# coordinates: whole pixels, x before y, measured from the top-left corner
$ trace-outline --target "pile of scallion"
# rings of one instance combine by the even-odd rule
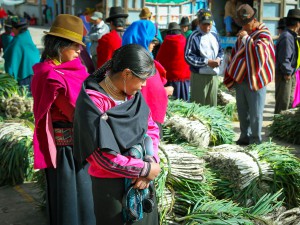
[[[281,189],[283,190],[284,205],[289,209],[294,207],[298,207],[300,204],[300,160],[290,152],[292,149],[282,146],[276,144],[270,141],[271,142],[265,142],[259,145],[251,145],[245,150],[250,151],[256,150],[260,161],[264,161],[269,164],[274,173],[272,180],[271,190],[270,193],[273,193]]]
[[[300,128],[299,130],[300,124],[300,108],[293,108],[295,109],[290,109],[282,112],[279,114],[274,115],[273,122],[270,127],[270,131],[271,131],[270,135],[276,138],[281,139],[287,142],[295,144],[300,144]]]
[[[179,116],[187,118],[191,121],[195,121],[197,120],[208,127],[210,132],[210,145],[229,144],[233,142],[234,134],[231,123],[225,116],[218,107],[201,106],[195,103],[188,103],[183,101],[177,100],[169,101],[167,115],[169,118],[175,115],[179,115]],[[199,127],[199,132],[194,132],[198,135],[205,131]],[[186,125],[178,122],[177,126],[183,127]],[[175,132],[179,130],[174,128]],[[184,136],[183,134],[178,136]],[[194,140],[197,138],[191,138]]]
[[[273,171],[268,163],[259,159],[258,151],[254,149],[251,151],[244,151],[239,146],[231,145],[236,148],[234,151],[231,147],[229,151],[226,144],[223,149],[221,144],[216,149],[212,148],[205,157],[206,161],[209,163],[208,165],[216,175],[218,179],[216,183],[216,189],[214,192],[215,196],[221,199],[231,199],[243,206],[248,207],[257,203],[262,196],[270,192],[274,175]]]
[[[0,186],[8,184],[11,185],[21,184],[25,180],[31,180],[33,173],[33,151],[32,142],[33,130],[21,123],[13,122],[9,123],[0,123]]]
[[[285,206],[289,209],[299,206],[300,202],[300,163],[299,159],[290,153],[290,149],[271,142],[265,142],[259,145],[251,145],[241,151],[240,147],[236,146],[236,152],[231,147],[229,151],[227,146],[225,145],[223,150],[221,150],[222,146],[218,146],[209,150],[207,156],[204,157],[208,163],[208,167],[214,172],[216,177],[218,180],[215,184],[216,188],[213,194],[220,199],[231,199],[243,206],[251,206],[258,202],[259,200],[264,194],[269,193],[273,194],[282,189],[282,197]]]
[[[187,145],[161,144],[159,153],[161,160],[161,164],[162,172],[156,181],[158,202],[160,217],[160,224],[205,224],[218,225],[229,224],[233,225],[244,224],[256,224],[265,225],[270,224],[263,216],[273,211],[281,206],[282,202],[279,198],[281,194],[281,190],[273,194],[268,194],[262,195],[260,199],[254,204],[247,208],[242,207],[230,200],[218,200],[213,194],[216,180],[204,161],[204,157],[207,153],[206,150],[200,149]]]

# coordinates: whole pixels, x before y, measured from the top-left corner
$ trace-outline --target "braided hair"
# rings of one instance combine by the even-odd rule
[[[134,75],[142,79],[148,78],[156,73],[156,71],[153,59],[149,52],[145,48],[140,45],[136,44],[129,44],[121,47],[114,52],[112,59],[107,61],[104,65],[94,72],[92,75],[98,80],[104,77],[108,71],[110,74],[112,76],[117,73],[122,71],[127,68],[131,70]]]

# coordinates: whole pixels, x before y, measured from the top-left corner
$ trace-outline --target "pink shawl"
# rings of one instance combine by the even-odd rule
[[[294,91],[294,95],[293,108],[297,107],[300,103],[300,72],[298,69],[295,74],[296,82],[295,90]]]
[[[34,168],[37,169],[50,168],[56,168],[56,149],[51,118],[50,109],[59,91],[65,95],[74,107],[81,88],[82,83],[88,75],[86,69],[82,64],[79,58],[56,66],[49,60],[44,61],[46,62],[39,63],[33,66],[34,75],[32,81],[31,89],[34,102],[33,110],[35,119],[35,127],[33,139],[34,151]]]

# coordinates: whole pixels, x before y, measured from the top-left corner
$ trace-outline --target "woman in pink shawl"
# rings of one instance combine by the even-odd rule
[[[80,18],[66,14],[60,14],[56,18],[49,32],[45,32],[44,43],[45,48],[42,54],[42,62],[33,66],[34,74],[32,82],[32,93],[34,101],[34,108],[35,126],[33,142],[34,146],[34,169],[44,169],[47,183],[47,207],[49,224],[54,225],[95,225],[95,215],[94,217],[91,183],[91,179],[87,172],[87,165],[82,169],[73,157],[73,118],[75,103],[79,94],[82,83],[88,75],[86,69],[81,62],[79,58],[81,45],[85,46],[82,41],[83,29],[83,24]]]

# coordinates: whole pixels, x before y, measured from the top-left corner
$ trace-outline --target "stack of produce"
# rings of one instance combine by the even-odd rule
[[[175,131],[178,135],[179,136],[187,141],[192,144],[199,147],[208,147],[208,146],[210,142],[210,133],[209,128],[198,120],[191,120],[187,118],[178,116],[179,115],[173,115],[175,116],[170,117],[165,121],[164,126],[169,127]]]
[[[293,149],[278,145],[272,142],[265,142],[259,145],[251,145],[245,150],[250,151],[256,150],[258,153],[260,161],[264,161],[268,163],[274,172],[272,190],[273,193],[281,189],[283,190],[283,195],[285,206],[289,209],[300,206],[300,159],[289,152]]]
[[[187,118],[192,122],[198,121],[205,125],[209,128],[208,134],[202,134],[205,136],[210,135],[210,144],[212,145],[229,144],[233,142],[234,134],[231,123],[220,110],[216,107],[203,106],[199,106],[199,104],[193,103],[189,103],[178,100],[173,101],[169,101],[168,109],[167,113],[168,119],[176,115]],[[201,127],[197,128],[200,130],[194,132],[198,137],[201,133],[208,132]],[[186,126],[186,124],[182,124],[178,120],[176,125],[175,123],[174,126],[175,127],[179,126],[181,128]],[[175,131],[179,131],[181,134],[178,136],[183,137],[184,135],[180,129],[174,128]],[[191,140],[196,140],[197,138],[196,136],[195,138],[191,138]],[[188,130],[188,128],[184,130]]]
[[[17,93],[19,88],[17,81],[11,76],[8,74],[1,74],[0,72],[0,97],[10,97],[12,93]]]
[[[223,80],[224,79],[220,80],[220,83],[217,96],[217,102],[218,106],[220,109],[224,114],[224,115],[232,121],[238,121],[237,108],[236,104],[235,91],[229,91],[225,85],[223,84]]]
[[[273,171],[268,163],[259,160],[258,151],[254,150],[247,152],[243,151],[241,147],[233,145],[229,147],[228,145],[221,145],[208,152],[208,156],[205,157],[207,162],[209,163],[209,167],[213,169],[219,179],[215,193],[216,196],[221,199],[232,199],[244,206],[249,206],[253,205],[265,194],[270,192],[271,187],[270,187],[273,176]]]
[[[256,224],[256,220],[261,224],[269,224],[261,217],[281,206],[282,202],[277,200],[281,193],[280,191],[274,195],[268,194],[261,197],[257,204],[248,208],[241,207],[231,201],[225,200],[217,200],[212,194],[215,180],[208,169],[206,168],[206,164],[203,159],[203,155],[208,154],[204,151],[187,145],[161,144],[159,153],[161,161],[162,172],[156,181],[159,210],[161,217],[160,224],[208,224],[212,225],[221,224],[229,224],[233,225],[244,224]]]
[[[300,208],[298,207],[286,211],[282,213],[275,218],[275,224],[278,225],[299,225],[300,223]]]
[[[215,183],[217,187],[214,193],[219,198],[231,199],[247,207],[255,204],[264,194],[269,193],[273,194],[282,189],[282,198],[286,207],[290,208],[298,206],[300,203],[300,160],[288,152],[290,149],[277,145],[271,142],[266,142],[259,145],[252,145],[244,149],[240,147],[236,146],[234,151],[234,144],[229,150],[227,145],[214,148],[208,152],[208,156],[205,158],[209,164],[208,166],[215,172],[216,176],[219,180]]]
[[[186,215],[189,208],[203,196],[210,195],[212,184],[213,181],[209,172],[205,168],[205,164],[204,160],[189,152],[197,149],[189,146],[183,146],[172,144],[161,144],[159,153],[161,161],[161,165],[162,171],[159,177],[156,181],[157,191],[157,196],[159,200],[159,210],[161,213],[163,219],[171,217],[175,214],[178,215]]]
[[[22,97],[18,95],[14,95],[8,98],[1,98],[0,101],[0,110],[6,114],[4,115],[8,118],[18,118],[22,116],[23,114],[32,112],[33,102],[32,98]]]
[[[33,104],[33,99],[30,97],[28,97],[29,93],[26,87],[19,87],[15,79],[9,75],[5,74],[0,74],[0,110],[5,117],[10,118],[18,118],[25,114],[32,114]]]
[[[271,126],[270,127],[271,132],[270,135],[274,137],[278,138],[290,143],[296,144],[300,144],[300,131],[299,126],[300,128],[300,108],[294,108],[296,109],[291,109],[284,111],[283,111],[279,114],[274,115],[273,122]]]
[[[221,90],[218,90],[217,96],[218,104],[218,105],[223,106],[224,106],[231,103],[234,104],[236,104],[236,100],[235,97],[230,94],[227,93]]]
[[[33,173],[33,158],[32,139],[33,133],[32,129],[28,128],[24,124],[15,122],[9,123],[0,123],[0,186],[8,184],[11,185],[21,184],[25,180],[31,180]]]

